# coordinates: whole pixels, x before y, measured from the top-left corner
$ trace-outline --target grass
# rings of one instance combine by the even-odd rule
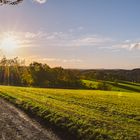
[[[57,89],[50,89],[30,88],[16,87],[4,86],[0,86],[0,96],[6,99],[25,110],[30,111],[35,115],[47,122],[52,126],[57,128],[61,131],[65,133],[66,132],[73,137],[73,139],[91,140],[95,139],[100,140],[104,139],[111,140],[136,140],[140,139],[140,93],[117,92],[113,91],[79,90]]]
[[[116,83],[117,82],[105,81],[96,81],[92,80],[94,81],[90,80],[82,80],[82,81],[86,86],[87,88],[96,89],[98,88],[98,84],[103,82],[107,84],[106,85],[110,88],[109,89],[113,91],[117,91],[132,92],[140,92],[140,83],[135,83],[123,81],[120,81]]]

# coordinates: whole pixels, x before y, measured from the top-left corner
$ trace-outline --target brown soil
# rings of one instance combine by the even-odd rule
[[[39,123],[34,120],[30,118],[24,113],[10,104],[0,98],[0,140],[60,140],[60,138],[59,138],[50,130],[42,127]]]

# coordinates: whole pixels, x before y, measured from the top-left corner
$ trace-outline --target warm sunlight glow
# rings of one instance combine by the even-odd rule
[[[16,52],[16,48],[17,49],[19,45],[19,41],[17,37],[14,35],[7,33],[5,33],[1,38],[0,47],[1,51],[3,54],[4,55],[9,55],[7,56],[11,55]]]
[[[18,44],[15,38],[11,36],[6,36],[8,37],[4,37],[1,44],[1,47],[3,50],[9,52],[7,51],[12,51],[18,47]]]

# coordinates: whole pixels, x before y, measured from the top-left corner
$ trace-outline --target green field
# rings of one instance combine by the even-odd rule
[[[101,91],[95,90],[78,90],[56,89],[49,89],[31,88],[0,86],[0,96],[6,99],[20,107],[28,111],[32,111],[32,113],[41,118],[45,121],[49,123],[53,126],[59,128],[61,132],[66,132],[71,135],[77,139],[89,140],[98,139],[96,140],[105,139],[110,140],[114,139],[125,140],[136,140],[140,139],[140,94],[135,92],[130,93],[130,92]]]
[[[83,82],[87,88],[96,89],[98,89],[98,84],[103,83],[105,83],[108,87],[109,90],[115,91],[119,91],[132,92],[140,92],[140,83],[135,83],[123,81],[116,82],[106,81],[99,81],[95,80],[97,81],[91,80],[82,80],[82,84]]]

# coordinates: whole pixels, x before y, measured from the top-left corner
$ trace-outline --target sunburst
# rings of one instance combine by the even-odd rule
[[[13,37],[15,36],[10,35],[3,37],[3,38],[1,42],[0,48],[5,51],[7,52],[14,51],[17,47],[18,49],[18,40],[15,39],[17,38]]]

